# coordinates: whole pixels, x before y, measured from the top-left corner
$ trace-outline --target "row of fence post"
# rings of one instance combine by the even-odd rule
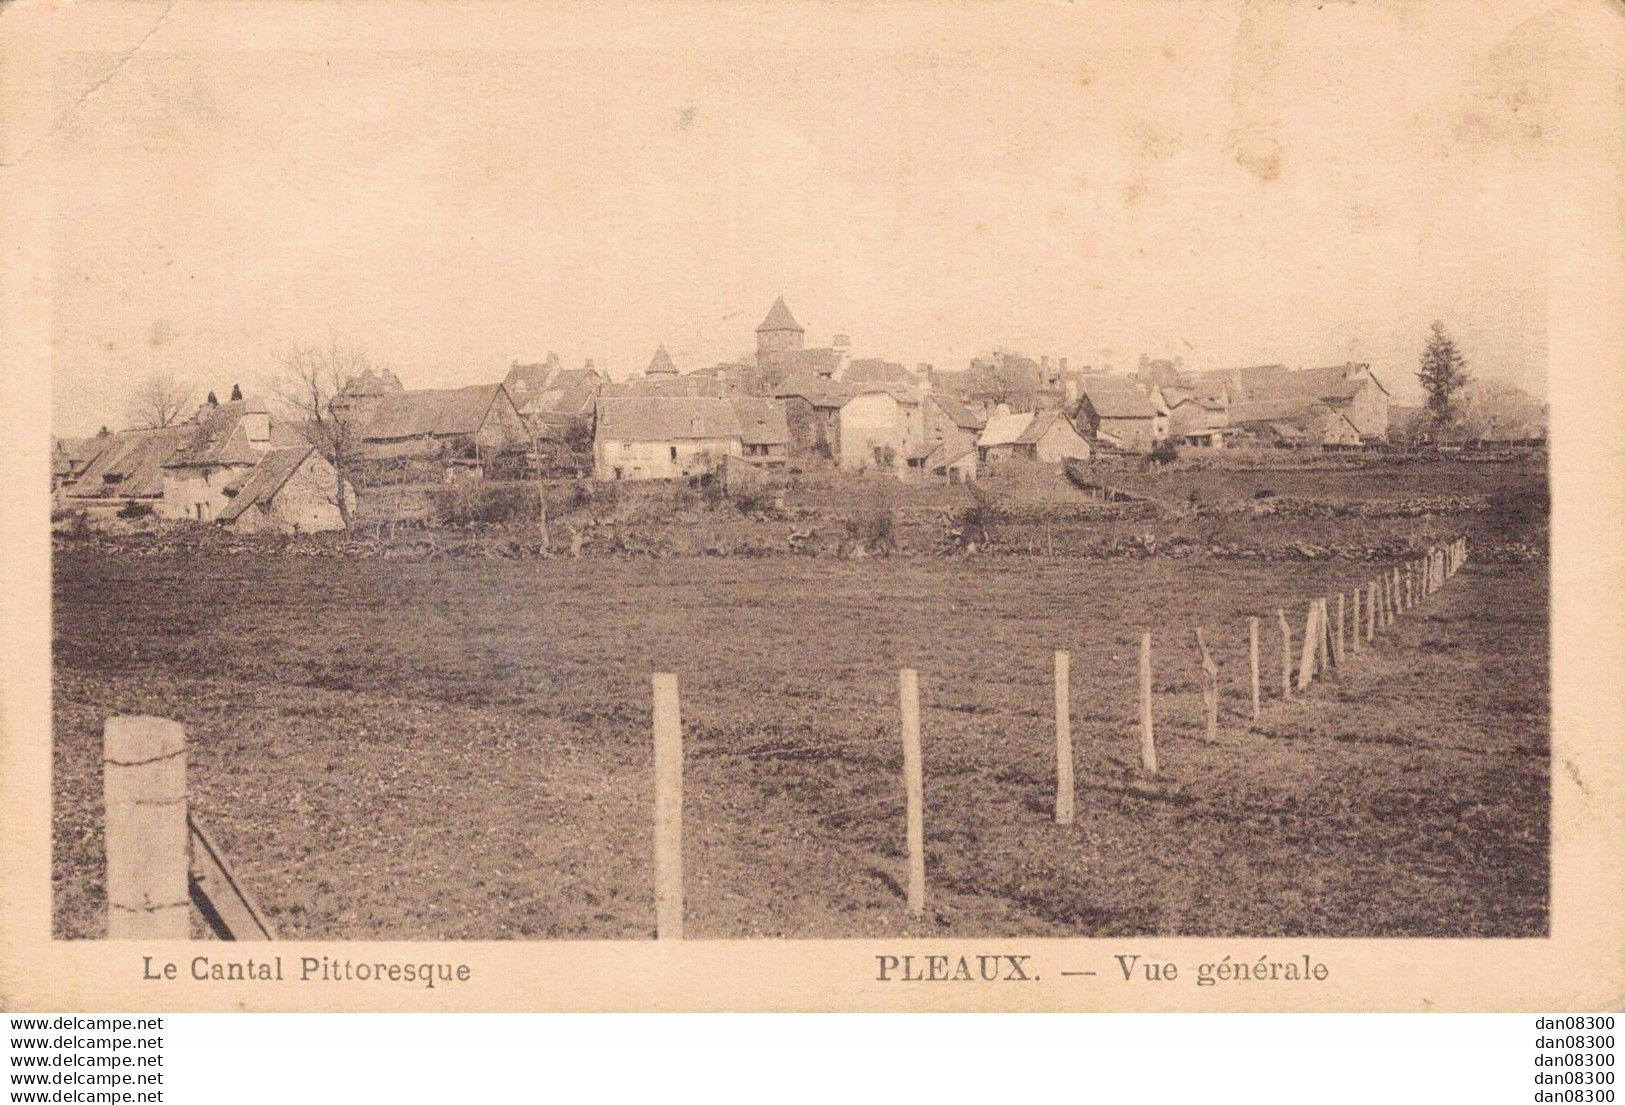
[[[190,933],[189,905],[200,893],[191,870],[189,841],[199,832],[187,815],[185,730],[178,722],[153,717],[112,717],[104,729],[108,936],[115,938],[184,938]],[[1316,674],[1360,651],[1363,620],[1366,644],[1404,612],[1436,591],[1468,561],[1467,542],[1459,539],[1382,573],[1348,595],[1339,592],[1335,617],[1325,597],[1312,600],[1307,610],[1296,688],[1306,692]],[[655,795],[654,804],[656,934],[665,940],[683,937],[683,744],[677,676],[658,673],[652,676]],[[922,760],[918,676],[913,668],[898,674],[906,806],[907,902],[910,913],[922,914],[926,897]],[[1055,821],[1062,826],[1074,823],[1076,803],[1070,704],[1070,653],[1059,649],[1054,656],[1056,759]],[[1141,767],[1147,777],[1158,774],[1152,694],[1152,638],[1142,632],[1139,667]],[[1217,739],[1220,691],[1219,670],[1200,627],[1194,633],[1200,661],[1206,735]],[[235,928],[270,936],[270,929],[245,891],[223,866],[215,880],[227,884],[233,909],[246,919]],[[1248,618],[1249,682],[1252,718],[1261,717],[1259,618]],[[1276,610],[1282,641],[1281,699],[1293,695],[1292,631],[1284,610]]]
[[[1388,626],[1425,593],[1432,594],[1466,561],[1466,541],[1461,539],[1429,551],[1420,559],[1388,570],[1366,584],[1367,600],[1361,604],[1359,586],[1346,595],[1339,591],[1335,616],[1327,598],[1312,599],[1307,612],[1298,679],[1299,690],[1308,690],[1316,670],[1346,663],[1350,651],[1359,652],[1362,604],[1367,612],[1366,641]],[[910,914],[923,914],[926,896],[923,818],[923,789],[918,672],[905,668],[898,673],[906,805],[907,903]],[[681,892],[681,826],[661,814],[677,803],[680,821],[681,779],[667,780],[657,719],[656,811],[657,937],[681,937]],[[1055,823],[1069,826],[1075,821],[1076,793],[1070,709],[1070,652],[1058,649],[1054,655],[1056,760]],[[1148,630],[1141,635],[1139,674],[1139,712],[1142,772],[1149,777],[1158,774],[1152,691],[1152,635]],[[1219,671],[1199,627],[1194,634],[1201,663],[1205,730],[1210,741],[1218,734]],[[1258,617],[1248,617],[1250,693],[1253,719],[1261,717]],[[1284,610],[1276,610],[1282,636],[1282,699],[1292,697],[1292,632]],[[672,701],[668,716],[676,719],[675,675],[655,675],[658,720],[662,687],[669,684]],[[669,892],[665,873],[678,872]]]

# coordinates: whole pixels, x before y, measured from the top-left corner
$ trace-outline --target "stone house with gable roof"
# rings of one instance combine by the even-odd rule
[[[1081,386],[1081,394],[1073,415],[1074,425],[1085,429],[1090,437],[1109,439],[1127,452],[1149,452],[1169,434],[1169,412],[1159,389],[1129,376],[1093,376],[1085,379]]]
[[[524,453],[531,445],[531,433],[502,383],[454,388],[405,391],[381,397],[359,434],[361,455],[373,462],[438,461],[446,466],[471,468],[479,475],[492,460]]]
[[[706,477],[718,471],[728,458],[739,458],[764,466],[783,464],[789,455],[789,433],[780,405],[761,398],[606,396],[598,401],[594,446],[594,477],[602,481]]]

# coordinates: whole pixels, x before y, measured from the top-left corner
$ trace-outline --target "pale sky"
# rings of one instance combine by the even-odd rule
[[[1369,361],[1401,401],[1415,401],[1415,362],[1435,317],[1445,321],[1474,369],[1545,394],[1546,206],[1552,95],[1549,15],[1480,5],[1188,4],[1021,6],[835,5],[631,8],[386,9],[347,6],[121,8],[89,49],[58,54],[48,155],[55,204],[54,431],[68,435],[121,426],[131,385],[161,367],[221,392],[265,379],[288,344],[338,332],[414,387],[498,381],[513,359],[592,359],[618,376],[639,372],[662,341],[683,372],[752,350],[756,323],[782,293],[815,345],[849,333],[855,354],[956,367],[994,346],[1128,369],[1142,351],[1200,367]]]

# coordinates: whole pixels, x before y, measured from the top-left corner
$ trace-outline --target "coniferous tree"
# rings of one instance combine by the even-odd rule
[[[234,383],[230,396],[230,401],[240,401],[244,398],[239,384]]]
[[[1436,322],[1431,327],[1431,336],[1421,358],[1421,370],[1416,374],[1427,395],[1425,407],[1434,428],[1444,428],[1452,422],[1456,411],[1455,396],[1471,379],[1465,367],[1465,361],[1454,342],[1446,333],[1442,322]]]

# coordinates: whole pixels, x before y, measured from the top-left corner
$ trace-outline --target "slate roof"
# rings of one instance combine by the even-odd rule
[[[965,404],[950,396],[934,393],[930,398],[954,424],[957,428],[972,432],[979,432],[985,424],[985,419]]]
[[[1145,387],[1134,378],[1125,376],[1090,377],[1082,386],[1082,392],[1088,399],[1097,416],[1101,418],[1153,418],[1157,413],[1156,406]]]
[[[524,364],[515,361],[502,382],[518,404],[520,395],[528,396],[546,389],[554,375],[561,372],[561,363],[557,355],[550,352],[544,362]]]
[[[200,413],[200,417],[192,424],[193,430],[163,467],[251,465],[258,461],[262,453],[274,443],[288,445],[294,439],[286,429],[261,442],[252,442],[243,423],[244,416],[251,414],[267,414],[263,404],[253,401],[231,401]]]
[[[1017,412],[1015,413],[997,413],[990,416],[985,427],[977,441],[977,446],[983,448],[1014,444],[1020,441],[1034,419],[1034,412]]]
[[[738,413],[732,402],[718,398],[605,397],[600,398],[597,408],[597,435],[606,440],[643,442],[681,440],[743,438],[743,431]]]
[[[841,382],[848,387],[862,387],[872,385],[891,385],[914,387],[920,382],[903,364],[872,358],[851,360],[842,374]]]
[[[1176,436],[1196,432],[1205,432],[1224,428],[1230,424],[1231,418],[1225,405],[1216,401],[1191,398],[1172,405],[1170,421],[1170,432]]]
[[[783,404],[766,398],[737,397],[730,400],[740,423],[742,443],[748,445],[775,445],[788,446],[790,437],[785,411]]]
[[[1233,400],[1240,402],[1310,398],[1331,401],[1346,400],[1353,397],[1368,381],[1387,394],[1387,389],[1371,371],[1368,364],[1351,362],[1342,365],[1326,366],[1295,371],[1279,364],[1215,370],[1188,375],[1182,382],[1201,393],[1212,394],[1222,387],[1228,387]]]
[[[540,391],[528,391],[513,398],[524,416],[545,420],[565,420],[582,417],[589,413],[603,386],[603,380],[594,369],[570,369],[554,372]]]
[[[103,449],[110,436],[93,435],[81,438],[54,438],[52,457],[54,475],[66,477],[83,471]]]
[[[348,377],[340,394],[350,396],[370,396],[402,391],[404,386],[396,375],[388,369],[378,369],[368,368],[358,375]]]
[[[665,375],[676,376],[677,369],[668,352],[662,342],[657,348],[645,372],[646,376]]]
[[[361,434],[364,441],[388,441],[430,436],[434,437],[457,436],[477,432],[494,403],[507,394],[500,383],[447,389],[429,389],[400,392],[382,396]]]
[[[1368,364],[1351,362],[1346,364],[1305,369],[1289,374],[1289,378],[1300,394],[1312,394],[1321,399],[1350,398],[1368,381],[1387,394],[1387,389],[1371,371]]]
[[[703,374],[691,374],[684,376],[667,376],[639,377],[616,383],[606,383],[601,390],[601,396],[616,398],[639,397],[688,398],[721,398],[727,390],[725,381],[720,377]]]
[[[219,521],[231,522],[251,506],[270,503],[290,477],[313,451],[313,445],[306,445],[270,449],[261,457],[258,464],[243,480],[236,495],[218,516]]]
[[[1331,411],[1322,403],[1311,397],[1272,399],[1233,403],[1228,411],[1231,425],[1245,425],[1255,423],[1278,422],[1302,425],[1314,419],[1323,417]]]
[[[812,349],[790,350],[775,354],[775,363],[788,374],[805,372],[814,374],[831,375],[840,367],[842,355],[839,349],[821,347]]]
[[[774,397],[783,398],[795,397],[805,399],[815,407],[828,408],[838,408],[845,405],[855,393],[836,382],[816,374],[802,373],[786,377],[774,389]]]
[[[68,492],[69,497],[87,498],[110,497],[160,497],[163,492],[162,467],[195,429],[191,424],[182,424],[158,429],[120,431],[105,439],[106,445],[88,465],[78,481]]]
[[[765,319],[757,328],[758,333],[778,331],[786,331],[805,332],[790,312],[782,296],[779,296],[775,301]]]
[[[1066,428],[1076,433],[1070,422],[1060,411],[1048,410],[1031,415],[1027,425],[1016,439],[1015,444],[1035,444],[1058,423],[1064,424]]]

